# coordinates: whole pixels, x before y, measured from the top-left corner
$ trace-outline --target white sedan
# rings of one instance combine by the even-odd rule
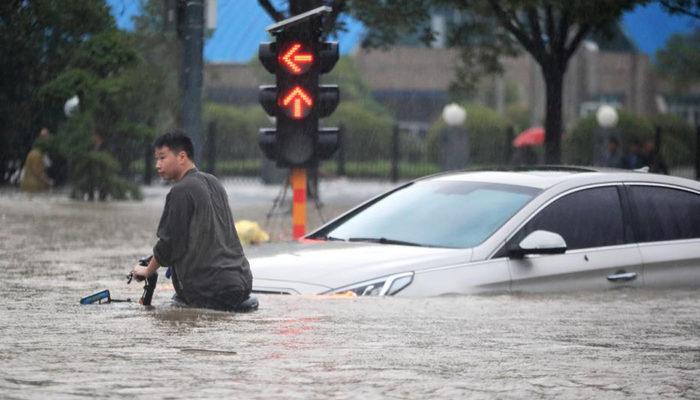
[[[276,254],[269,252],[250,259],[254,279],[253,291],[257,293],[424,296],[494,292],[527,292],[597,290],[624,287],[700,287],[700,183],[686,179],[638,172],[581,168],[542,168],[526,170],[447,173],[416,180],[371,199],[309,234],[304,241]]]

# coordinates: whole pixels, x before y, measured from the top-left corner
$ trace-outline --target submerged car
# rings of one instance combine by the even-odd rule
[[[288,294],[340,294],[354,296],[429,296],[491,292],[536,292],[596,290],[624,287],[700,287],[700,183],[688,179],[631,171],[565,167],[522,170],[446,173],[412,181],[369,200],[307,235],[304,241],[278,253],[250,258],[254,292]]]

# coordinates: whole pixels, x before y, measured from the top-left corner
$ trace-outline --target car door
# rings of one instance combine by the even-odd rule
[[[638,241],[643,263],[645,282],[647,286],[659,288],[680,287],[700,287],[700,194],[679,188],[636,184],[627,185],[633,207],[633,217],[635,232]]]
[[[503,258],[498,259],[467,263],[460,263],[453,265],[416,271],[411,285],[398,294],[407,296],[427,296],[459,294],[500,293],[509,291],[510,277],[509,269],[507,260]]]
[[[621,206],[621,187],[609,185],[580,189],[566,194],[555,199],[530,219],[506,244],[503,251],[518,243],[531,232],[538,230],[544,230],[557,233],[563,237],[567,244],[567,251],[563,254],[547,255],[528,255],[521,259],[510,258],[509,263],[511,275],[511,290],[516,291],[541,292],[552,291],[596,290],[626,286],[639,287],[643,281],[640,251],[631,239],[631,231],[626,228],[629,218]]]

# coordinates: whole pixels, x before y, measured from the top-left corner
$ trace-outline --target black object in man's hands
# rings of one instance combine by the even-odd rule
[[[158,277],[157,271],[155,272],[145,279],[144,290],[142,295],[139,301],[140,304],[147,306],[151,305],[152,297],[157,283]],[[139,266],[147,266],[153,256],[147,256],[139,259]],[[133,278],[133,273],[129,273],[127,276],[127,285],[131,282]]]

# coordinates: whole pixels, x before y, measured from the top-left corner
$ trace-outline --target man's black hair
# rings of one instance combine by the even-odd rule
[[[191,138],[182,131],[178,130],[172,130],[174,131],[169,131],[156,138],[153,144],[153,148],[156,149],[167,146],[176,154],[184,150],[190,160],[194,160],[194,147]]]

